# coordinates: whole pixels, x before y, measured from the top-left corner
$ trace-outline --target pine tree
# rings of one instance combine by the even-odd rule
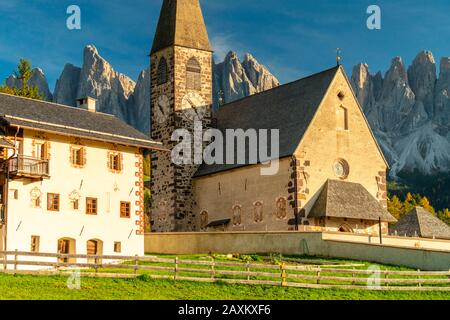
[[[19,88],[12,88],[5,85],[0,87],[0,92],[23,97],[40,100],[44,100],[44,96],[39,92],[38,86],[29,86],[29,81],[32,75],[32,69],[30,61],[21,58],[17,67],[17,71],[15,71],[15,77],[19,80],[21,84]]]

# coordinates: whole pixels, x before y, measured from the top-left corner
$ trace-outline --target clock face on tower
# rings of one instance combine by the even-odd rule
[[[168,119],[170,112],[170,102],[169,98],[165,95],[162,95],[158,97],[155,108],[155,112],[154,114],[158,123],[161,124],[165,123]]]
[[[206,116],[207,112],[207,107],[204,102],[203,98],[197,93],[192,92],[185,95],[182,101],[182,107],[181,105],[182,113],[183,117],[187,119],[188,121],[192,122],[196,121],[200,121]]]

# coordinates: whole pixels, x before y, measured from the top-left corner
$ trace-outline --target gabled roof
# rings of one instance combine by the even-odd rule
[[[397,220],[386,210],[379,203],[361,184],[335,180],[328,180],[322,190],[320,194],[307,218],[333,217],[338,218],[358,219],[378,221],[380,217],[383,222],[396,222]]]
[[[163,149],[161,144],[154,141],[144,134],[133,128],[114,116],[110,115],[57,104],[4,94],[0,94],[0,120],[3,125],[18,126],[25,128],[64,135],[71,136],[126,145],[151,149]]]
[[[399,222],[394,225],[390,228],[391,234],[396,232],[400,236],[404,236],[404,235],[412,237],[416,236],[417,237],[431,238],[448,239],[450,240],[450,227],[445,223],[421,207],[416,207],[409,213],[399,220]]]
[[[217,128],[224,133],[226,129],[257,129],[280,129],[280,158],[293,155],[312,121],[329,87],[340,67],[335,67],[296,81],[244,98],[221,107],[214,115],[217,120]],[[196,174],[197,177],[246,166],[241,164],[227,165],[213,164],[215,165],[202,165]],[[270,148],[268,154],[272,154]]]
[[[152,54],[171,46],[179,46],[208,51],[212,51],[202,12],[200,7],[199,0],[164,0],[151,52]]]

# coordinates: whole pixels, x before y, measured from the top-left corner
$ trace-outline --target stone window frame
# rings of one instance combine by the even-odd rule
[[[186,90],[199,91],[201,91],[202,87],[202,83],[201,79],[202,71],[201,65],[197,57],[193,56],[187,61],[186,68]]]
[[[349,177],[350,173],[350,164],[346,160],[342,158],[337,158],[339,159],[336,159],[333,165],[333,172],[337,178],[338,178],[341,180],[345,180]],[[336,165],[338,165],[338,164],[342,166],[344,170],[344,174],[343,175],[339,175],[336,171]]]

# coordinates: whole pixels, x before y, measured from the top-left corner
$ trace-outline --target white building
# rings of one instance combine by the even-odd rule
[[[144,255],[144,206],[143,153],[145,149],[159,149],[160,145],[115,117],[95,111],[95,100],[88,98],[79,101],[80,109],[56,104],[0,94],[0,130],[3,135],[0,140],[1,167],[0,180],[1,212],[0,241],[0,251],[22,251],[26,252],[119,255]]]

